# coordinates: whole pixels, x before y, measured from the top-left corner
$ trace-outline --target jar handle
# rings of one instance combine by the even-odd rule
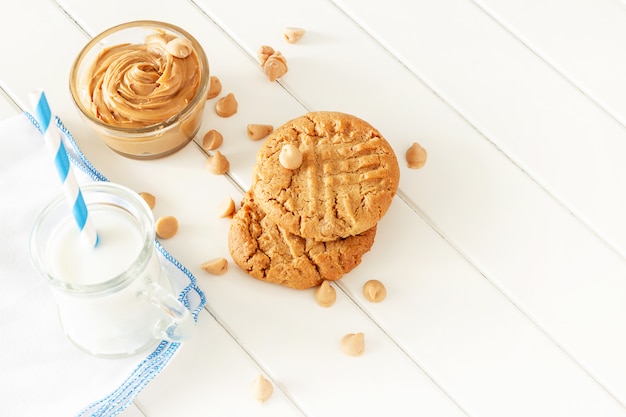
[[[195,323],[188,309],[170,293],[165,290],[162,286],[152,281],[143,292],[144,294],[151,303],[165,312],[165,317],[157,322],[153,330],[153,333],[155,337],[167,340],[173,342],[182,342],[191,338],[195,331]]]

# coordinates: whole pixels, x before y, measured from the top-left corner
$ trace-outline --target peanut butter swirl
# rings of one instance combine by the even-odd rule
[[[160,32],[146,37],[146,44],[121,44],[104,49],[94,62],[87,76],[88,83],[88,92],[91,99],[91,111],[95,117],[112,126],[132,128],[139,128],[164,122],[185,108],[198,91],[201,75],[198,57],[191,46],[180,48],[181,41],[187,41],[170,34]]]

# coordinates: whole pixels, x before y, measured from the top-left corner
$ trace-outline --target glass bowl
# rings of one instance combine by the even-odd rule
[[[113,150],[127,157],[139,159],[149,159],[161,157],[175,152],[191,141],[200,128],[209,85],[209,66],[205,52],[196,39],[184,30],[172,24],[155,21],[133,21],[110,28],[95,37],[82,49],[71,68],[69,84],[72,97],[85,123]]]

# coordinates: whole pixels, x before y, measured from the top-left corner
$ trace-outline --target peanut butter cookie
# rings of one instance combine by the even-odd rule
[[[271,220],[292,234],[325,242],[360,234],[374,227],[386,212],[397,190],[400,170],[395,153],[385,138],[370,124],[354,116],[337,112],[312,112],[285,123],[268,136],[257,154],[253,191],[256,202]],[[296,169],[285,168],[280,162],[279,157],[283,146],[288,144],[297,147],[302,155],[302,164]]]
[[[297,236],[276,225],[258,206],[251,192],[248,192],[241,203],[241,207],[234,216],[229,229],[228,242],[229,250],[234,262],[251,276],[260,280],[298,289],[304,289],[318,286],[325,280],[337,280],[360,264],[363,255],[372,247],[376,232],[376,226],[358,235],[327,242],[322,242]]]

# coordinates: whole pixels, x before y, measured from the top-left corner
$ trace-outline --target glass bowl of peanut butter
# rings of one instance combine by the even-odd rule
[[[70,71],[70,89],[72,97],[85,123],[95,131],[108,147],[124,156],[139,159],[153,159],[171,154],[182,148],[192,140],[200,128],[209,85],[209,66],[205,52],[197,40],[185,30],[169,23],[154,21],[135,21],[122,24],[108,29],[96,36],[81,50]]]

